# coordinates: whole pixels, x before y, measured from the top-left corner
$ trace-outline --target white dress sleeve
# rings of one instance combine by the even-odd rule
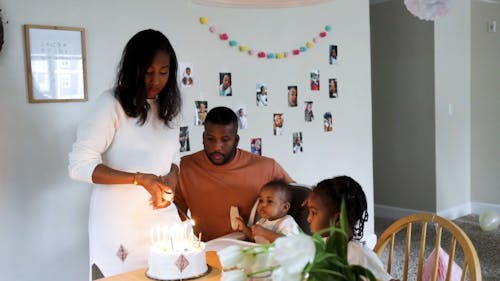
[[[87,115],[80,124],[77,131],[77,140],[73,145],[72,150],[69,154],[69,174],[72,179],[92,183],[92,174],[96,166],[102,163],[102,154],[106,151],[113,141],[115,133],[119,126],[119,117],[121,106],[118,101],[114,98],[112,92],[106,92],[100,95],[90,106],[90,109]]]

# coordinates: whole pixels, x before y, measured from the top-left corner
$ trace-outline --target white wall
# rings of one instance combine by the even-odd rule
[[[472,32],[471,57],[471,125],[472,129],[471,144],[472,171],[471,172],[473,193],[472,201],[500,205],[500,130],[499,121],[500,123],[500,81],[499,77],[500,69],[500,4],[495,4],[472,1],[472,19],[471,28]],[[497,33],[487,33],[487,23],[491,20],[497,20]]]
[[[435,112],[436,134],[436,207],[438,212],[445,211],[458,206],[465,205],[465,209],[457,215],[469,214],[471,209],[467,207],[471,199],[471,151],[471,121],[470,117],[471,107],[470,95],[471,91],[471,20],[471,1],[456,1],[448,15],[434,22],[435,70]]]
[[[4,17],[10,23],[5,27],[6,41],[0,57],[0,92],[2,99],[0,126],[2,133],[0,145],[0,181],[1,247],[0,270],[5,280],[67,280],[68,276],[73,280],[85,280],[87,276],[88,245],[87,226],[90,186],[69,180],[66,170],[67,155],[74,140],[77,123],[86,112],[88,103],[28,104],[27,98],[22,24],[35,24],[86,27],[86,36],[89,95],[90,101],[113,84],[115,70],[125,43],[135,32],[148,27],[161,30],[171,39],[180,61],[192,62],[197,85],[184,92],[185,123],[192,125],[193,100],[207,99],[210,107],[221,104],[230,106],[245,105],[248,109],[250,129],[240,132],[242,148],[249,149],[249,137],[261,136],[264,141],[264,154],[276,158],[298,182],[313,184],[324,178],[342,174],[351,175],[365,187],[372,215],[373,207],[369,31],[368,1],[341,0],[308,8],[275,10],[242,10],[193,6],[189,1],[165,1],[153,0],[141,2],[131,0],[89,1],[66,1],[4,0],[1,5]],[[290,49],[302,45],[329,24],[334,28],[327,39],[303,55],[280,61],[269,61],[250,57],[226,46],[197,21],[200,16],[207,16],[210,22],[243,42],[268,50]],[[313,99],[316,118],[313,123],[305,124],[303,120],[303,106],[292,110],[286,106],[286,85],[299,85],[299,102]],[[254,108],[255,82],[266,81],[272,93],[272,105],[263,109]],[[234,96],[230,98],[217,97],[218,72],[232,71]],[[275,112],[285,112],[286,134],[280,137],[272,136],[271,115]],[[309,73],[313,67],[321,70],[321,93],[312,93],[307,90]],[[292,132],[301,130],[304,135],[304,153],[296,156],[291,153]],[[334,132],[329,134],[322,132],[321,114],[326,111],[332,111],[334,118]],[[337,78],[339,82],[339,98],[333,101],[327,98],[327,78]],[[328,46],[331,42],[338,44],[340,62],[335,66],[328,65]],[[191,127],[191,150],[201,149],[201,127]],[[373,234],[373,220],[366,228],[366,235]],[[35,262],[26,267],[27,258]]]

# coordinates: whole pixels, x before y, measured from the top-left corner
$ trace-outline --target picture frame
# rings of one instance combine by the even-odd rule
[[[28,103],[78,102],[87,101],[88,97],[85,37],[85,29],[77,27],[53,26],[36,25],[26,24],[24,28],[25,49],[28,92]]]

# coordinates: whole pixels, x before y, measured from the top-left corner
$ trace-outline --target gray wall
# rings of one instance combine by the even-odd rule
[[[436,190],[435,175],[434,70],[434,33],[433,24],[419,20],[407,12],[402,1],[391,1],[370,6],[372,57],[372,90],[374,170],[374,192],[376,204],[412,209],[435,211]]]
[[[371,5],[373,114],[374,148],[374,180],[375,200],[378,210],[398,211],[396,207],[403,209],[402,213],[416,210],[433,211],[452,218],[471,213],[480,213],[486,209],[500,210],[499,174],[500,168],[500,126],[499,95],[500,83],[500,33],[487,33],[487,21],[500,19],[500,5],[478,1],[455,1],[448,15],[434,22],[421,21],[409,14],[402,1],[393,0]],[[407,162],[418,163],[420,167],[402,165],[404,158],[401,154],[410,158]],[[421,130],[425,131],[423,142],[414,135]],[[403,151],[397,149],[399,145],[410,142]],[[425,104],[414,102],[416,97],[420,97]],[[421,79],[422,84],[412,83],[416,79]],[[435,134],[428,131],[430,127],[435,127]],[[400,130],[394,124],[406,125]],[[418,118],[419,124],[409,122]],[[421,147],[426,141],[429,146]],[[429,99],[423,100],[426,93]]]
[[[191,128],[191,147],[193,151],[201,148],[201,127],[194,127],[194,100],[207,99],[210,107],[221,104],[231,106],[246,105],[250,129],[240,132],[240,147],[250,149],[249,138],[260,136],[264,139],[263,154],[276,158],[297,181],[312,185],[322,179],[341,174],[352,175],[364,187],[369,203],[369,212],[373,213],[372,153],[369,18],[368,1],[337,0],[317,6],[277,10],[269,9],[239,9],[199,7],[185,0],[105,0],[70,1],[64,0],[3,0],[0,5],[4,18],[10,22],[5,28],[6,42],[0,56],[0,94],[2,98],[0,114],[1,139],[0,144],[0,269],[2,280],[87,280],[88,256],[87,227],[90,186],[70,180],[67,174],[67,155],[75,138],[76,125],[88,109],[88,103],[28,104],[27,99],[22,24],[34,24],[85,27],[86,35],[89,99],[93,100],[104,90],[112,86],[116,66],[125,43],[137,31],[148,27],[161,30],[171,39],[180,61],[192,62],[197,85],[184,92],[184,124]],[[287,59],[270,61],[249,56],[231,48],[198,23],[199,16],[206,16],[211,24],[253,47],[269,50],[298,47],[314,37],[329,23],[334,31],[304,55]],[[218,72],[233,72],[233,98],[221,98],[217,96]],[[255,107],[255,84],[262,81],[267,82],[271,93],[271,105],[263,110]],[[272,116],[273,112],[285,112],[285,136],[272,136]],[[286,85],[298,85],[300,107],[288,108],[286,102]],[[302,131],[304,136],[304,154],[292,155],[292,135],[293,131]],[[321,71],[321,92],[313,93],[308,90],[310,71],[315,68]],[[314,100],[315,120],[311,123],[304,123],[303,100]],[[323,132],[321,114],[330,110],[334,117],[334,132],[327,134]],[[337,78],[339,82],[339,99],[328,99],[327,78]],[[328,64],[328,44],[339,44],[339,62],[335,67]],[[372,218],[364,231],[369,238],[374,233]]]
[[[472,1],[472,19],[471,28],[472,32],[471,57],[471,113],[472,133],[471,137],[472,179],[472,200],[478,202],[484,202],[492,204],[500,204],[500,76],[500,4],[483,3],[476,1]],[[497,33],[487,33],[487,24],[488,20],[497,20]]]

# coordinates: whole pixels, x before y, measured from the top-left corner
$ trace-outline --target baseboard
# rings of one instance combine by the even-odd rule
[[[494,204],[478,202],[470,202],[472,203],[467,203],[443,210],[437,212],[438,215],[446,218],[452,220],[468,214],[480,214],[487,210],[492,210],[500,214],[500,204]],[[423,212],[429,212],[427,211],[401,208],[378,204],[375,204],[374,208],[375,216],[384,218],[397,219],[411,214]]]
[[[472,202],[471,205],[471,212],[474,214],[481,214],[485,211],[488,210],[492,210],[498,213],[500,213],[500,205],[498,204],[494,204],[478,202]]]
[[[460,217],[471,214],[471,203],[466,203],[461,205],[460,205],[450,208],[443,210],[438,211],[437,214],[442,217],[444,217],[450,220],[453,220]]]
[[[375,217],[379,217],[393,219],[398,219],[400,218],[411,214],[424,212],[425,211],[418,210],[401,208],[378,204],[375,204],[374,207]]]

